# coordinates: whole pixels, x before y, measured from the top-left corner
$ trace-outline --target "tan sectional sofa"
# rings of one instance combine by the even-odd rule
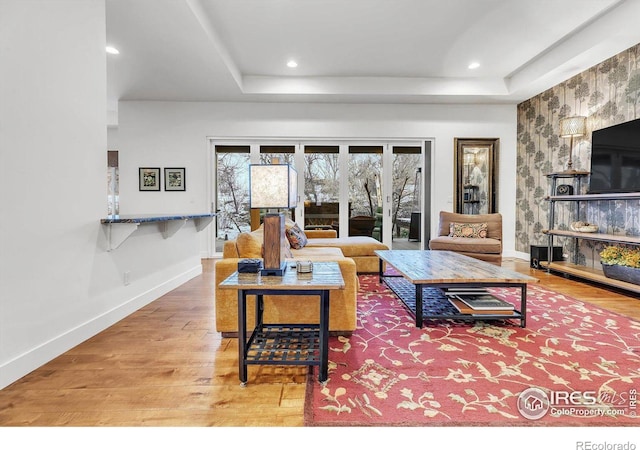
[[[365,272],[377,272],[379,263],[374,251],[380,249],[385,250],[389,248],[371,237],[359,237],[337,238],[335,230],[305,230],[305,234],[308,239],[307,245],[300,249],[291,249],[290,260],[331,261],[338,262],[345,284],[345,289],[332,291],[330,295],[330,307],[329,328],[330,332],[351,333],[356,327],[356,298],[359,287],[357,274]],[[241,233],[237,239],[225,242],[222,259],[215,262],[215,308],[216,330],[226,336],[237,336],[237,291],[217,288],[220,282],[237,270],[238,261],[243,258],[257,258],[261,257],[262,228],[250,233]],[[300,296],[265,296],[264,319],[265,323],[316,323],[319,317],[319,303],[316,297],[303,301]],[[246,309],[253,312],[255,299],[249,296]],[[248,314],[248,329],[253,329],[253,314]]]
[[[363,236],[353,236],[342,238],[337,238],[335,230],[318,230],[318,235],[313,234],[313,230],[304,231],[309,237],[307,245],[302,250],[308,250],[314,248],[336,248],[341,250],[343,256],[353,259],[356,265],[357,273],[377,273],[379,270],[379,258],[374,254],[375,250],[388,250],[388,247],[375,239],[371,237]]]
[[[439,227],[438,236],[429,241],[429,246],[430,250],[445,250],[452,251],[463,254],[498,265],[502,263],[502,217],[500,213],[471,215],[441,211],[439,218]],[[450,223],[467,223],[474,224],[487,223],[487,234],[486,238],[455,237],[450,236]]]

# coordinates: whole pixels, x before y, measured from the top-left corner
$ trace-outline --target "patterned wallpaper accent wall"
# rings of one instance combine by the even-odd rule
[[[517,183],[516,206],[516,250],[529,253],[531,245],[547,245],[548,241],[542,230],[548,229],[548,203],[545,198],[550,192],[550,181],[544,174],[565,170],[569,155],[569,138],[558,137],[560,119],[568,116],[579,115],[587,116],[587,134],[580,138],[574,138],[573,167],[580,170],[590,171],[591,131],[635,119],[640,117],[640,44],[631,48],[518,105]],[[556,228],[567,228],[572,221],[580,220],[598,224],[602,233],[640,235],[640,201],[602,201],[589,203],[587,208],[581,207],[581,218],[573,218],[570,212],[576,205],[572,202],[556,202]],[[581,241],[578,263],[593,266],[599,266],[599,252],[603,245]],[[556,239],[553,245],[563,245],[565,252],[573,250],[573,239]],[[586,193],[589,178],[583,178],[582,193]],[[558,184],[569,181],[560,179]]]

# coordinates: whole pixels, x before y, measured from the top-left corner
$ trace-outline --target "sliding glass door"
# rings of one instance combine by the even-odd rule
[[[419,249],[422,238],[422,196],[421,192],[422,182],[422,146],[392,146],[392,158],[393,162],[392,175],[391,218],[392,232],[391,245],[392,249]]]
[[[335,229],[339,235],[340,219],[340,179],[339,146],[333,145],[304,145],[304,184],[303,188],[304,196],[304,229]]]
[[[383,172],[383,145],[348,145],[349,157],[348,167],[349,171],[348,195],[349,201],[348,236],[369,236],[383,242],[383,216],[382,212],[383,208],[382,200],[383,188],[382,178]]]
[[[249,181],[250,145],[215,145],[214,172],[216,181],[214,185],[215,199],[215,209],[217,213],[215,231],[215,252],[222,252],[225,240],[235,239],[240,232],[251,231],[249,201]]]
[[[425,233],[423,229],[428,220],[424,213],[425,180],[429,180],[424,148],[430,142],[403,141],[395,142],[357,141],[307,142],[291,139],[278,140],[260,139],[218,143],[212,141],[215,156],[212,176],[215,208],[218,213],[215,230],[215,252],[221,252],[226,239],[234,239],[241,231],[251,231],[260,225],[261,211],[249,210],[248,171],[250,163],[270,164],[276,161],[293,165],[298,173],[298,188],[299,196],[297,208],[290,212],[291,217],[305,229],[325,229],[336,230],[338,236],[370,236],[384,243],[393,249],[424,249]]]

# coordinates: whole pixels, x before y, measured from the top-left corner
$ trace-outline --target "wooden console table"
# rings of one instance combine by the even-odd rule
[[[319,382],[326,382],[328,374],[329,298],[331,290],[344,289],[345,285],[339,266],[337,262],[314,262],[312,273],[298,274],[295,268],[288,267],[283,276],[263,276],[258,273],[234,273],[219,284],[220,289],[238,289],[238,337],[239,359],[239,376],[242,386],[247,383],[247,364],[286,365],[298,365],[319,366]],[[264,295],[293,295],[318,296],[320,300],[320,315],[318,324],[267,324],[263,323]],[[248,295],[255,295],[255,327],[247,341],[246,318],[246,304]]]

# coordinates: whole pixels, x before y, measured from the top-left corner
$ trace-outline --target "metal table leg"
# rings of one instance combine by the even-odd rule
[[[521,327],[524,328],[526,327],[526,318],[527,310],[526,306],[527,298],[527,283],[520,285],[521,289]]]
[[[420,284],[416,284],[416,303],[415,301],[416,308],[415,312],[416,328],[422,328],[423,324],[423,289],[424,285]]]
[[[242,385],[245,385],[247,381],[246,348],[247,344],[246,329],[246,292],[240,289],[238,292],[238,329],[239,373],[239,377]]]
[[[320,327],[319,334],[320,352],[319,381],[322,383],[326,382],[328,378],[328,361],[329,339],[329,299],[330,295],[328,290],[323,290],[321,293],[320,318]]]

